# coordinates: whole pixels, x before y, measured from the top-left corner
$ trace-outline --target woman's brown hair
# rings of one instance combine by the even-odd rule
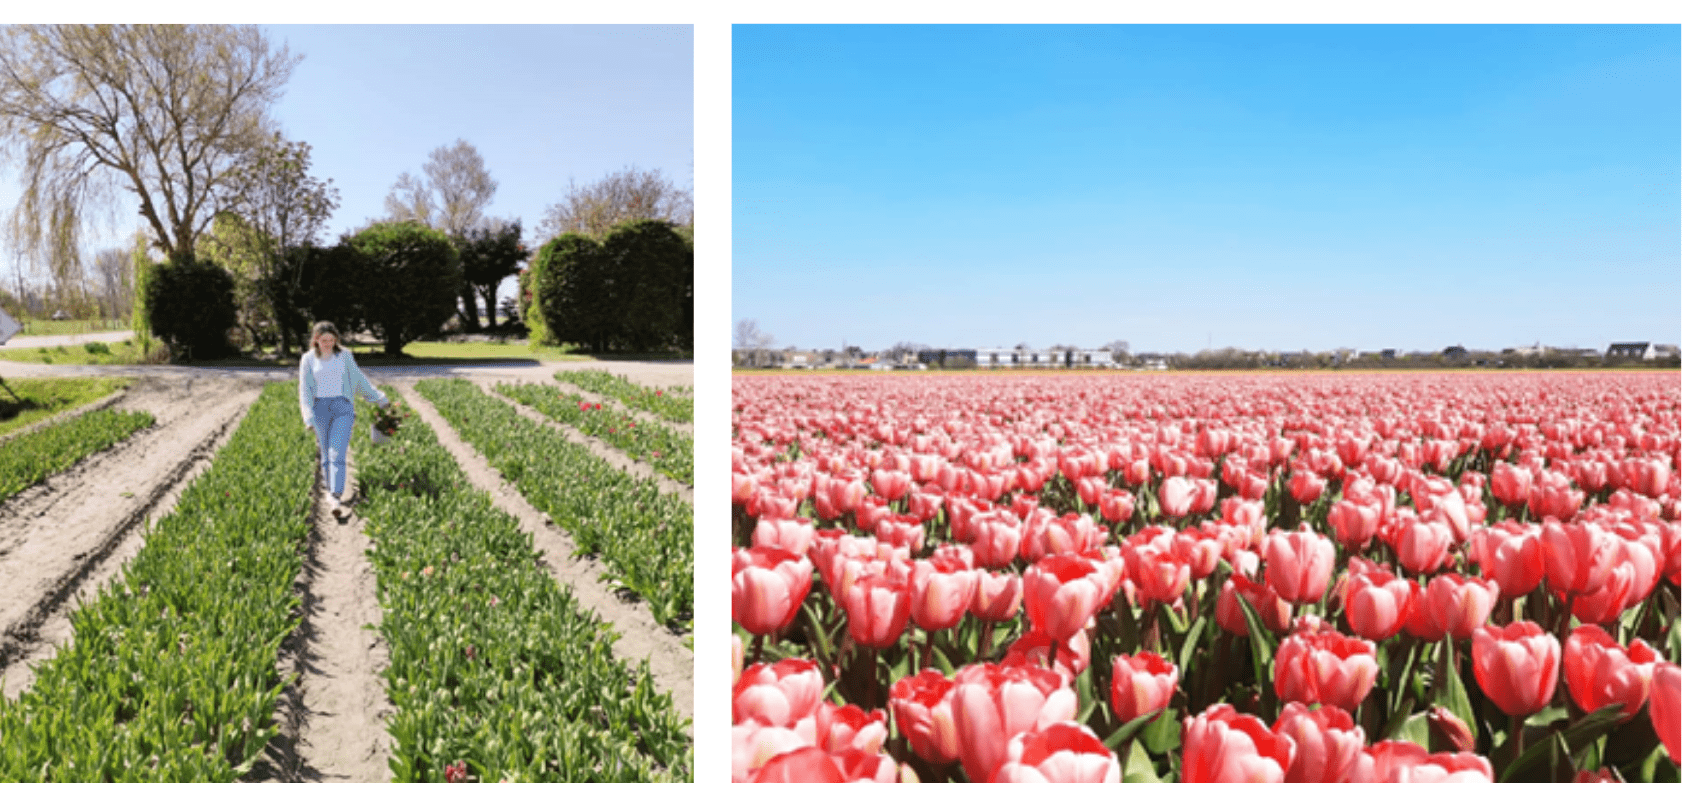
[[[336,338],[335,353],[339,353],[342,349],[340,345],[341,338],[335,325],[328,321],[320,321],[313,325],[309,343],[310,349],[313,353],[317,353],[317,339],[321,334],[328,333]]]

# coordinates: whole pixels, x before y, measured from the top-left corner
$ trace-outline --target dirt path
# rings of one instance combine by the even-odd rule
[[[393,712],[381,675],[388,665],[388,650],[376,628],[383,616],[375,591],[375,575],[364,552],[370,544],[357,513],[343,523],[333,518],[323,500],[321,479],[314,487],[314,521],[302,575],[296,586],[302,597],[303,617],[301,626],[285,644],[279,667],[300,676],[296,683],[285,689],[279,723],[284,730],[268,749],[264,768],[256,767],[253,779],[269,782],[369,783],[391,781],[388,763],[391,739],[385,722]],[[348,481],[357,479],[354,464],[348,460]]]
[[[134,331],[109,331],[62,335],[16,336],[4,343],[3,348],[29,348],[65,346],[94,342],[120,342],[134,337]]]
[[[649,660],[656,688],[669,692],[680,717],[693,719],[693,653],[683,646],[681,639],[655,622],[647,608],[638,601],[626,600],[601,586],[599,581],[606,568],[594,559],[573,557],[575,546],[567,534],[552,523],[551,519],[529,504],[510,483],[502,479],[473,448],[464,442],[428,401],[416,392],[410,381],[394,381],[398,390],[478,488],[489,493],[497,506],[519,519],[522,529],[534,535],[536,547],[556,579],[569,589],[578,603],[612,625],[620,637],[614,644],[614,653],[627,660]]]
[[[51,656],[57,644],[70,640],[69,610],[77,597],[92,597],[101,584],[115,577],[142,546],[141,532],[146,523],[171,511],[181,490],[205,467],[259,393],[258,383],[236,378],[167,379],[140,377],[113,406],[120,409],[149,411],[156,417],[155,425],[0,504],[0,616],[0,670],[6,698],[13,698],[33,681],[31,665]]]
[[[495,388],[502,380],[479,380],[478,384],[484,392],[512,406],[521,414],[536,423],[553,428],[569,440],[587,448],[596,456],[629,475],[653,481],[662,492],[678,497],[693,506],[693,488],[659,473],[647,464],[634,460],[621,450],[584,433],[572,426],[555,420],[535,409],[499,393]]]

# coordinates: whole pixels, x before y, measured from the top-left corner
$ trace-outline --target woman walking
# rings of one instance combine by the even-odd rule
[[[353,396],[360,395],[386,409],[391,402],[375,388],[358,368],[351,353],[339,346],[339,335],[334,325],[326,321],[314,324],[311,336],[311,349],[302,356],[300,365],[299,398],[302,415],[308,431],[314,431],[320,451],[319,462],[328,502],[333,516],[340,521],[350,512],[343,500],[346,489],[346,457],[355,419]]]

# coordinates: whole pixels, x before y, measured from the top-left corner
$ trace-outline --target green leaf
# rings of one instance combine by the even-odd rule
[[[1621,723],[1622,705],[1609,705],[1583,717],[1563,730],[1557,730],[1525,750],[1523,754],[1503,770],[1497,778],[1497,782],[1518,782],[1547,781],[1552,777],[1554,760],[1561,750],[1583,750]]]
[[[1210,621],[1202,620],[1196,620],[1190,626],[1188,632],[1180,649],[1176,664],[1179,670],[1179,676],[1182,677],[1187,675],[1190,662],[1207,625]]]
[[[1241,593],[1237,592],[1235,596],[1243,612],[1249,631],[1250,655],[1253,663],[1260,692],[1264,694],[1274,694],[1274,686],[1272,664],[1275,651],[1275,641],[1260,619],[1257,613]]]
[[[1176,749],[1182,744],[1182,728],[1174,710],[1167,709],[1160,712],[1159,716],[1143,729],[1141,739],[1146,745],[1149,752],[1155,755],[1161,755]]]
[[[1441,687],[1435,695],[1434,703],[1447,709],[1465,722],[1469,731],[1476,737],[1478,730],[1477,723],[1470,705],[1469,697],[1456,665],[1453,640],[1450,636],[1445,638],[1442,645],[1446,666],[1446,670]]]
[[[1132,742],[1131,746],[1125,757],[1122,782],[1129,783],[1154,783],[1161,782],[1153,763],[1147,752],[1140,742]]]
[[[1159,716],[1160,711],[1154,711],[1135,718],[1123,724],[1117,729],[1113,731],[1103,743],[1108,749],[1116,749],[1135,734],[1138,730]],[[1141,748],[1138,743],[1137,748]]]

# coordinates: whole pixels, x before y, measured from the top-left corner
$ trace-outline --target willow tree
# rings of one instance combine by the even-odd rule
[[[220,197],[231,192],[247,155],[269,140],[273,127],[267,116],[298,60],[284,48],[273,48],[257,27],[145,25],[28,25],[0,28],[0,146],[17,166],[21,194],[5,228],[10,238],[25,254],[54,266],[80,264],[78,243],[86,217],[108,208],[119,189],[134,195],[154,245],[173,261],[194,258],[196,238],[206,231],[218,210]]]

